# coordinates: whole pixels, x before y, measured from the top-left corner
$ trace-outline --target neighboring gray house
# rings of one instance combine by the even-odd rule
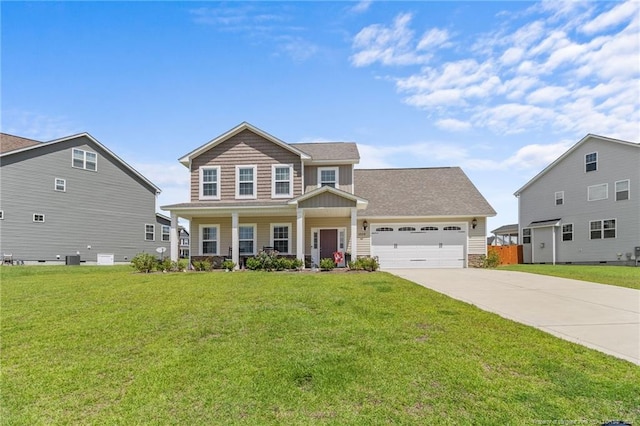
[[[635,248],[640,246],[640,144],[589,134],[577,143],[513,194],[518,197],[520,234],[525,263],[608,263],[631,264],[640,258]]]
[[[179,236],[179,258],[189,258],[190,249],[190,236],[188,231],[184,227],[180,227]]]
[[[184,156],[179,160],[191,173],[190,202],[160,207],[172,213],[172,259],[178,259],[178,217],[190,220],[191,257],[230,257],[236,264],[268,247],[316,266],[322,258],[339,257],[339,266],[344,266],[346,257],[377,256],[383,268],[465,267],[476,262],[486,251],[486,218],[496,213],[459,167],[448,167],[413,169],[354,169],[360,158],[356,143],[311,143],[289,144],[247,123],[242,123]]]
[[[64,262],[67,256],[80,255],[81,261],[107,263],[128,261],[139,252],[146,252],[161,256],[156,250],[161,247],[169,248],[170,219],[156,213],[156,199],[160,189],[87,133],[83,133],[44,143],[0,133],[0,253],[27,262]]]

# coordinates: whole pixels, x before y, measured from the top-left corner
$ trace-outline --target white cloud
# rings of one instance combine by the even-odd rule
[[[593,20],[583,25],[580,29],[583,32],[587,34],[593,34],[623,23],[627,22],[631,19],[637,19],[638,15],[640,12],[640,2],[630,0],[619,4],[612,9],[598,16]]]
[[[505,164],[509,166],[517,167],[536,170],[541,170],[555,160],[572,146],[574,142],[565,141],[552,144],[533,144],[527,145],[521,148],[512,156],[505,160]]]
[[[467,124],[475,128],[485,128],[500,134],[512,134],[544,129],[548,132],[593,132],[595,127],[605,135],[637,139],[637,124],[640,120],[640,60],[640,2],[612,3],[543,2],[534,5],[518,16],[500,15],[505,21],[495,25],[500,29],[486,34],[463,34],[478,40],[469,48],[448,30],[425,28],[421,39],[411,27],[412,14],[399,14],[391,27],[378,24],[366,27],[354,38],[352,61],[354,66],[381,65],[424,64],[420,71],[387,79],[395,82],[397,91],[407,104],[427,111],[438,127],[444,130],[458,131]],[[446,56],[435,48],[456,45],[455,56]],[[421,48],[429,48],[428,56],[420,56],[427,51]],[[529,22],[521,19],[524,14]]]
[[[80,133],[87,130],[81,128],[66,117],[62,116],[55,117],[29,111],[11,109],[2,111],[2,132],[40,141],[48,141],[75,134]]]
[[[379,62],[384,65],[407,65],[423,63],[429,59],[431,55],[419,54],[416,50],[413,41],[413,32],[408,26],[412,18],[410,13],[399,14],[395,19],[392,26],[388,27],[379,24],[375,24],[365,27],[354,37],[353,46],[358,52],[351,56],[352,64],[358,67],[370,65],[374,63]]]
[[[456,132],[469,130],[472,126],[471,123],[451,118],[441,119],[436,121],[436,126],[442,129]]]
[[[370,7],[372,3],[372,0],[364,0],[360,1],[354,6],[349,10],[354,13],[362,13],[367,11]]]

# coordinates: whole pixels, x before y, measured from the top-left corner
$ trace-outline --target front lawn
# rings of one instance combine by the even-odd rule
[[[605,284],[613,285],[635,289],[640,289],[640,267],[601,265],[560,265],[538,264],[521,264],[519,265],[512,265],[500,266],[501,269],[547,275]]]
[[[1,308],[1,424],[336,424],[545,424],[570,420],[595,425],[611,420],[640,421],[640,367],[505,319],[385,273],[216,273],[137,274],[125,267],[2,267]]]

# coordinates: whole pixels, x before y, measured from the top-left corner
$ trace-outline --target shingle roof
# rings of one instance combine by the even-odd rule
[[[402,169],[354,169],[354,186],[356,195],[369,201],[368,208],[358,215],[363,217],[406,216],[494,216],[496,212],[459,167],[443,167],[437,168]]]
[[[0,133],[0,153],[2,153],[24,148],[38,144],[42,143],[41,142],[33,140],[4,133]]]
[[[504,225],[491,231],[492,234],[501,235],[518,235],[519,233],[519,225],[517,224],[507,224],[509,225]]]
[[[312,157],[312,161],[359,161],[360,158],[357,144],[352,142],[320,142],[316,143],[291,143],[290,145],[306,153]]]

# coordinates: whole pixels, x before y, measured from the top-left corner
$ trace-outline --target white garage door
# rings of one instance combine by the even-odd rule
[[[371,254],[378,257],[382,269],[394,268],[464,268],[465,250],[467,235],[464,225],[458,224],[407,224],[397,225],[371,224]]]

